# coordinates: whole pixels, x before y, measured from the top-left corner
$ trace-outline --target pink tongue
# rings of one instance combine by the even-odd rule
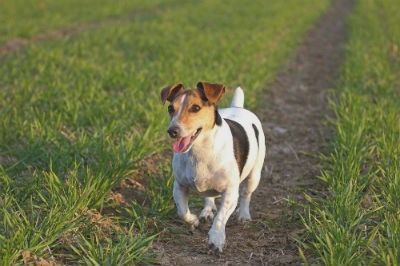
[[[174,152],[181,153],[185,151],[190,142],[191,138],[191,136],[187,136],[189,137],[182,138],[178,138],[177,141],[174,142],[172,146]]]

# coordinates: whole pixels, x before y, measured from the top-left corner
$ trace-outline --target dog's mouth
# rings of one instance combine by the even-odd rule
[[[203,128],[198,128],[193,135],[190,135],[186,137],[181,137],[176,139],[176,140],[172,145],[173,151],[177,153],[183,153],[188,151],[196,138],[197,138],[200,133],[202,129]]]

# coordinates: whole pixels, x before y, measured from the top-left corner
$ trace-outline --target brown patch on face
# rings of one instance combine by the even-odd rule
[[[201,96],[200,92],[196,89],[192,90],[189,90],[176,97],[171,104],[174,111],[171,115],[171,119],[176,116],[176,123],[182,127],[190,134],[194,132],[200,128],[203,130],[209,130],[213,128],[215,120],[215,106],[204,100]]]

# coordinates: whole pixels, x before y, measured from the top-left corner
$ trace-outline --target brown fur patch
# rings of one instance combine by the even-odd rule
[[[164,104],[167,100],[171,102],[175,98],[181,93],[186,90],[185,89],[182,83],[177,83],[173,85],[168,87],[163,88],[161,92],[161,99],[163,103]]]
[[[189,131],[194,131],[201,127],[204,130],[209,130],[213,128],[215,120],[215,106],[206,101],[203,100],[200,93],[197,89],[192,90],[188,90],[183,93],[179,95],[173,100],[172,105],[175,111],[172,117],[178,115],[177,122],[183,126]],[[201,110],[195,111],[196,106],[200,107]]]

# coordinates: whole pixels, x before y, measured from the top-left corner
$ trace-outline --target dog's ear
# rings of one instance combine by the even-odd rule
[[[161,92],[161,98],[163,105],[167,99],[169,101],[171,102],[175,98],[177,94],[183,90],[184,90],[184,88],[183,84],[179,83],[174,84],[174,85],[163,88]]]
[[[204,82],[198,82],[197,84],[197,88],[205,99],[209,101],[210,103],[215,104],[218,102],[225,92],[225,86],[221,84],[212,84]]]

